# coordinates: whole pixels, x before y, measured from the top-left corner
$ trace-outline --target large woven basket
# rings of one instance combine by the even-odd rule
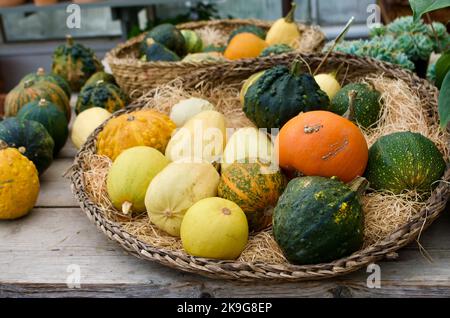
[[[195,273],[214,278],[248,280],[265,280],[290,281],[311,280],[329,278],[349,273],[375,262],[385,258],[396,258],[396,251],[412,241],[438,217],[443,210],[450,195],[450,169],[447,168],[439,183],[419,213],[415,214],[407,224],[402,225],[383,239],[356,252],[349,256],[329,263],[299,266],[289,264],[277,265],[258,262],[221,261],[189,256],[182,251],[175,251],[162,248],[157,248],[146,243],[122,229],[120,225],[106,218],[104,212],[97,204],[92,201],[86,191],[83,172],[88,164],[85,160],[87,154],[96,153],[96,138],[107,121],[103,125],[96,129],[79,151],[75,159],[71,175],[72,189],[82,209],[101,231],[133,255],[146,260],[155,261],[164,265],[184,271]],[[419,78],[414,74],[390,64],[385,63],[369,58],[360,58],[336,53],[332,53],[323,71],[334,69],[343,62],[349,66],[345,77],[350,80],[357,77],[375,73],[381,73],[385,76],[405,81],[420,97],[430,117],[434,115],[437,109],[437,89],[426,81]],[[193,88],[201,81],[206,81],[210,83],[230,81],[236,83],[254,72],[255,68],[260,69],[268,68],[275,65],[291,63],[292,59],[280,56],[270,60],[260,61],[258,66],[251,69],[244,61],[225,72],[219,65],[212,70],[203,70],[198,74],[194,74],[187,83]],[[319,63],[323,56],[322,54],[312,54],[301,56],[308,64],[314,67]],[[144,107],[139,99],[128,108],[117,112],[112,116],[116,116]],[[241,76],[230,76],[233,71]]]
[[[110,67],[120,87],[129,94],[135,91],[132,97],[137,96],[161,84],[165,84],[177,77],[182,77],[190,74],[203,67],[219,64],[229,65],[229,67],[239,62],[228,61],[180,62],[146,62],[139,60],[139,45],[146,34],[141,34],[116,47],[106,55],[106,60]],[[213,20],[209,21],[193,22],[177,25],[177,29],[184,29],[197,30],[207,28],[217,29],[226,36],[222,39],[224,45],[227,37],[233,30],[241,26],[250,25],[255,25],[267,30],[271,27],[271,22],[256,20],[249,20],[233,19],[231,20]],[[298,51],[304,53],[314,52],[320,50],[324,43],[325,37],[322,31],[316,26],[309,26],[299,23],[297,24],[302,33]]]

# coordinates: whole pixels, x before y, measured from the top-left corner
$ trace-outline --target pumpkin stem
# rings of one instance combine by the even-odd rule
[[[156,42],[151,38],[147,38],[146,41],[147,46],[150,46],[154,44]]]
[[[123,202],[122,207],[122,213],[126,215],[130,212],[132,205],[132,203],[128,201],[124,201],[126,202]]]
[[[47,100],[45,98],[41,98],[39,101],[38,106],[42,107],[47,105]]]
[[[44,76],[45,74],[45,69],[43,67],[39,67],[37,70],[36,75],[40,76]]]
[[[347,184],[350,188],[353,191],[358,193],[358,195],[362,195],[367,189],[369,187],[369,183],[367,179],[363,177],[356,177],[356,178]]]
[[[296,4],[297,3],[293,2],[291,4],[291,9],[288,13],[284,18],[285,22],[289,23],[293,23],[295,20],[295,16],[294,18],[296,8]]]
[[[295,76],[298,76],[300,73],[300,60],[296,59],[292,62],[291,66],[290,73]]]
[[[23,88],[28,88],[32,86],[34,84],[34,80],[30,79],[28,80],[26,80],[23,85],[25,87]]]
[[[0,150],[4,150],[4,149],[8,148],[8,144],[4,141],[0,139]]]
[[[22,154],[24,154],[26,152],[26,148],[22,146],[18,148],[18,151]]]
[[[357,94],[357,91],[353,90],[351,90],[348,92],[349,104],[347,111],[344,113],[343,117],[344,117],[351,121],[355,121],[355,106],[354,106]]]
[[[74,42],[73,39],[73,37],[69,34],[67,35],[66,36],[66,42],[68,46],[72,46]]]
[[[231,210],[227,208],[223,208],[222,211],[223,214],[226,215],[230,215],[231,214]]]

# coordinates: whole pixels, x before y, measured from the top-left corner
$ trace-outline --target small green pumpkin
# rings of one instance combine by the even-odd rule
[[[92,75],[97,72],[103,70],[103,65],[97,58],[92,50],[79,43],[74,43],[72,36],[67,36],[66,43],[58,46],[54,52],[53,57],[52,72],[64,78],[70,85],[72,91],[78,92],[88,79]]]
[[[43,98],[55,104],[60,110],[64,112],[68,121],[70,121],[71,111],[69,100],[63,90],[56,84],[49,82],[40,81],[36,83],[34,80],[31,79],[18,84],[14,89],[10,91],[6,97],[4,106],[5,110],[5,115],[8,117],[17,115],[16,114],[23,106],[32,101],[39,100]]]
[[[328,105],[329,99],[326,93],[322,91],[311,74],[299,74],[299,61],[294,61],[290,69],[285,66],[276,66],[267,70],[250,85],[245,93],[243,110],[247,117],[260,128],[281,128],[287,121],[296,116],[301,112],[325,109]]]
[[[262,51],[260,55],[261,57],[276,55],[291,52],[294,50],[292,47],[286,44],[276,44],[269,46]]]
[[[254,25],[245,25],[247,26],[242,26],[232,31],[228,39],[228,43],[230,42],[233,37],[240,33],[250,33],[254,34],[260,38],[264,40],[266,35],[266,31],[259,27]]]
[[[86,82],[84,86],[85,86],[97,83],[98,81],[102,80],[105,82],[110,83],[116,85],[118,85],[113,75],[105,72],[104,71],[101,71],[94,73]]]
[[[195,31],[189,30],[181,30],[181,32],[185,40],[186,48],[187,53],[197,53],[202,51],[203,47],[203,42],[201,38]]]
[[[273,231],[274,237],[288,260],[295,264],[317,264],[332,261],[348,255],[360,249],[363,243],[364,227],[364,216],[358,196],[367,188],[367,181],[363,178],[356,179],[352,184],[347,185],[337,179],[332,179],[321,177],[296,177],[289,182],[285,191],[280,197],[274,210],[273,225]]]
[[[68,99],[70,100],[71,94],[71,89],[69,83],[62,77],[56,74],[50,73],[46,73],[44,69],[44,68],[41,67],[34,73],[27,74],[21,81],[21,83],[23,83],[29,80],[33,80],[36,83],[41,81],[46,82],[50,82],[58,85],[66,94]]]
[[[34,163],[39,173],[42,174],[50,165],[53,159],[54,141],[43,125],[38,122],[30,120],[21,120],[15,117],[8,118],[0,122],[0,139],[7,143],[11,147],[17,148],[23,151],[23,154]]]
[[[159,43],[155,42],[151,39],[147,39],[148,44],[145,50],[145,53],[146,61],[158,62],[159,61],[171,62],[180,61],[180,57],[176,54],[164,46]]]
[[[185,40],[182,34],[174,25],[167,23],[164,24],[161,24],[155,27],[147,33],[144,39],[141,44],[142,53],[146,53],[148,46],[154,43],[151,41],[149,45],[148,39],[152,39],[155,43],[156,42],[160,44],[169,50],[173,52],[178,56],[184,56],[187,52],[186,47]]]
[[[60,111],[56,105],[43,99],[39,101],[33,101],[27,104],[18,111],[17,118],[23,120],[32,120],[41,123],[46,129],[48,131],[54,142],[54,156],[58,153],[65,144],[67,140],[69,131],[68,130],[68,123],[64,113]]]
[[[116,111],[125,107],[128,101],[127,95],[117,86],[113,84],[105,82],[102,80],[95,82],[95,84],[84,86],[78,97],[75,110],[77,114],[87,109],[94,107],[100,107],[105,109],[111,113]]]
[[[337,93],[331,101],[328,110],[339,115],[343,115],[348,111],[351,99],[353,99],[353,118],[348,118],[351,120],[357,122],[361,127],[368,128],[375,124],[379,118],[381,109],[380,98],[381,94],[370,86],[364,83],[352,83],[346,85],[341,89]]]
[[[387,190],[396,193],[400,193],[405,190],[416,190],[422,192],[431,191],[435,181],[440,179],[444,172],[446,164],[441,153],[433,142],[419,133],[407,132],[396,132],[379,138],[369,149],[369,154],[368,165],[366,169],[366,177],[369,181],[372,189],[381,190]]]
[[[218,188],[218,196],[234,202],[239,205],[246,215],[250,229],[256,231],[260,230],[270,225],[272,221],[272,211],[284,189],[286,184],[284,177],[278,169],[271,170],[271,167],[258,161],[253,163],[233,163],[222,172],[221,179]]]

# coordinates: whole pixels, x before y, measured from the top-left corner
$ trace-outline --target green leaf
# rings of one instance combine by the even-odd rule
[[[450,72],[447,72],[447,73],[442,84],[441,89],[439,94],[438,105],[438,109],[440,121],[440,124],[441,128],[446,128],[448,124],[450,121]]]
[[[443,53],[439,59],[437,61],[435,66],[436,76],[435,84],[439,89],[441,86],[445,76],[450,70],[450,51],[446,51],[448,52]]]
[[[414,21],[415,21],[419,20],[422,15],[428,12],[429,12],[440,9],[450,6],[450,0],[409,0],[410,5],[413,12]]]

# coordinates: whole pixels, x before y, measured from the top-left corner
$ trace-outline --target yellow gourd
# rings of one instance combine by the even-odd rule
[[[166,167],[153,179],[148,188],[145,199],[145,204],[150,220],[155,226],[173,236],[180,236],[180,231],[181,223],[186,212],[193,204],[202,199],[216,196],[220,177],[217,171],[211,163],[198,163],[176,162],[170,164]]]
[[[99,133],[97,143],[97,152],[98,154],[107,156],[113,160],[124,150],[136,146],[147,146],[152,147],[164,153],[167,144],[176,125],[171,121],[167,115],[158,112],[150,109],[142,109],[124,114],[110,120],[105,126],[103,130]]]
[[[71,132],[71,139],[76,148],[79,149],[81,146],[87,139],[90,134],[107,119],[112,115],[106,109],[99,107],[92,107],[80,113],[76,118],[73,124]]]
[[[226,143],[226,127],[224,115],[216,111],[209,110],[201,112],[194,116],[182,127],[178,130],[170,140],[167,146],[165,153],[166,157],[171,161],[176,161],[181,160],[201,163],[202,162],[213,162],[218,160],[222,154]]]
[[[180,234],[183,247],[188,254],[195,256],[216,259],[236,259],[244,249],[248,240],[248,225],[246,217],[241,208],[235,203],[231,201],[216,197],[200,200],[188,209],[184,217],[181,227]]]
[[[298,41],[300,36],[300,32],[294,18],[295,8],[296,10],[296,4],[292,2],[292,8],[288,14],[283,18],[278,19],[271,27],[267,33],[266,38],[266,42],[269,46],[276,44],[286,44],[293,47],[297,47],[296,42]]]
[[[36,202],[39,191],[39,181],[37,169],[34,164],[17,149],[13,148],[9,148],[5,142],[0,141],[0,220],[5,219],[15,219],[24,216],[32,209]]]
[[[319,86],[321,90],[325,92],[328,96],[330,100],[334,97],[341,88],[341,86],[338,81],[337,81],[334,73],[331,73],[327,74],[323,73],[315,76],[314,77],[315,80]]]
[[[273,145],[267,134],[265,132],[253,127],[239,128],[236,132],[235,131],[228,141],[223,154],[221,166],[222,172],[234,162],[245,163],[252,163],[259,161],[269,163],[272,161]]]
[[[198,98],[194,98],[185,99],[172,106],[170,114],[170,119],[175,123],[177,127],[183,126],[190,118],[203,111],[208,110],[214,110],[214,106],[208,101],[204,99]]]
[[[147,188],[154,177],[170,163],[157,149],[145,146],[138,146],[123,151],[116,159],[113,163],[108,173],[107,180],[107,191],[112,203],[115,208],[125,214],[132,212],[145,212],[145,196]]]

